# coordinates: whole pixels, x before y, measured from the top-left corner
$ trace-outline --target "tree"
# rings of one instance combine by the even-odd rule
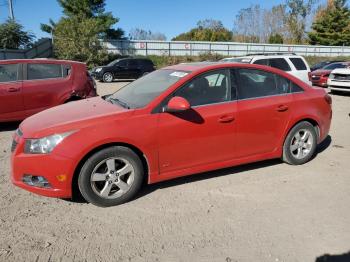
[[[305,33],[307,26],[307,21],[309,16],[310,18],[314,6],[318,0],[287,0],[286,3],[288,9],[288,13],[286,21],[290,35],[291,42],[296,44],[300,44],[304,42],[305,38]]]
[[[35,36],[29,32],[24,31],[22,25],[11,19],[9,19],[4,23],[0,24],[0,49],[14,49],[27,48],[31,46]]]
[[[273,44],[283,44],[284,41],[282,35],[281,35],[277,33],[275,34],[270,35],[268,42],[268,43]]]
[[[129,34],[129,38],[132,40],[157,40],[164,41],[166,40],[166,36],[162,33],[158,33],[158,32],[155,33],[149,30],[145,30],[140,28],[134,28],[136,29],[132,29]]]
[[[107,54],[100,42],[98,36],[101,31],[101,27],[98,20],[91,18],[80,19],[76,16],[71,18],[62,18],[55,28],[54,34],[55,38],[54,44],[56,56],[63,59],[82,61],[90,65],[98,64],[107,58]]]
[[[41,29],[46,32],[51,33],[54,39],[54,47],[56,54],[59,58],[79,60],[89,64],[95,64],[101,62],[107,55],[105,48],[102,44],[101,40],[106,39],[121,39],[124,34],[123,30],[111,28],[113,25],[119,21],[119,19],[114,17],[110,12],[105,12],[105,0],[57,0],[63,9],[64,16],[56,23],[50,19],[50,24],[42,24]]]
[[[197,23],[197,27],[194,28],[187,32],[181,34],[172,39],[172,40],[177,41],[209,41],[213,42],[216,41],[220,41],[224,42],[227,41],[231,41],[233,36],[232,32],[224,27],[221,21],[209,19],[205,19],[207,20],[202,20]]]
[[[319,9],[314,19],[312,26],[312,31],[308,33],[309,38],[311,44],[326,45],[336,45],[334,46],[350,45],[350,11],[346,4],[347,0],[328,0],[327,4]]]

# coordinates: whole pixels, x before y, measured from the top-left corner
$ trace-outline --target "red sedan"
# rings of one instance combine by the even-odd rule
[[[42,112],[27,119],[22,123],[14,136],[12,148],[12,180],[15,185],[32,192],[51,197],[70,198],[73,192],[79,190],[87,201],[99,206],[110,206],[123,203],[133,198],[140,188],[143,180],[152,183],[188,175],[267,159],[280,158],[291,165],[300,165],[310,160],[314,154],[318,143],[325,139],[329,131],[332,114],[330,97],[323,89],[313,88],[289,74],[274,68],[259,65],[216,63],[200,63],[171,66],[154,72],[126,86],[112,95],[84,100],[71,104],[67,104]]]
[[[341,68],[345,68],[349,67],[350,63],[348,62],[334,62],[336,63],[332,63],[320,69],[313,71],[309,74],[310,81],[311,81],[313,85],[323,87],[327,87],[327,84],[328,78],[331,73],[334,69]]]
[[[96,90],[94,85],[94,81],[88,74],[85,64],[73,61],[46,59],[23,59],[19,60],[0,60],[0,122],[5,122],[22,120],[29,116],[46,109],[55,106],[68,102],[90,97],[96,96]]]

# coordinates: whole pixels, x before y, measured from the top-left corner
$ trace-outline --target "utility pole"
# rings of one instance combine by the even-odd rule
[[[13,4],[12,0],[8,0],[9,12],[9,16],[11,20],[14,20]]]

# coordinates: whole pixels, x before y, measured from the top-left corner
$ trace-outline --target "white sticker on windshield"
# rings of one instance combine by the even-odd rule
[[[188,76],[188,73],[179,71],[176,71],[170,74],[170,76],[172,76],[180,78],[185,77],[187,74]]]

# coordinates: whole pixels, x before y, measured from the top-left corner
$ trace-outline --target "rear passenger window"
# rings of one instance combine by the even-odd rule
[[[302,92],[305,90],[303,89],[299,86],[296,84],[292,82],[291,85],[291,92],[294,93]]]
[[[62,66],[58,64],[28,64],[27,71],[27,79],[30,80],[48,79],[55,78],[61,78],[63,77]]]
[[[304,62],[301,58],[290,58],[291,61],[297,70],[301,71],[302,70],[307,70],[307,68]]]
[[[8,82],[17,81],[18,79],[18,64],[8,64],[6,65],[0,65],[0,82]]]
[[[134,60],[129,60],[128,63],[128,67],[131,68],[137,68],[138,66],[138,61]]]
[[[283,58],[273,58],[269,59],[269,65],[272,67],[285,71],[291,71],[291,69],[289,65],[285,59]]]
[[[260,70],[250,69],[239,69],[238,72],[239,76],[238,93],[238,99],[245,99],[263,97],[289,93],[290,85],[290,81],[278,75],[268,72]]]

